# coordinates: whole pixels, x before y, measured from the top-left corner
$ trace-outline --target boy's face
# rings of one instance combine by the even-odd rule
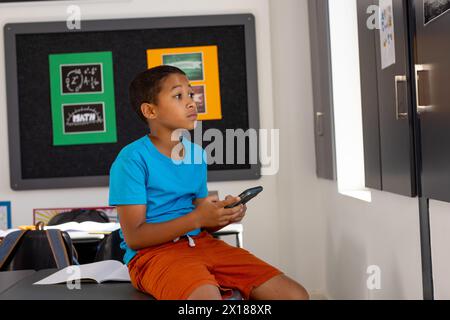
[[[172,74],[163,80],[160,93],[158,94],[157,103],[155,107],[155,119],[150,119],[172,130],[181,129],[194,130],[197,117],[197,106],[193,99],[194,93],[186,76],[179,74]]]

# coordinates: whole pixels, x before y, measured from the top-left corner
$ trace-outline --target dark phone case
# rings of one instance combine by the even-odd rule
[[[240,201],[236,203],[225,207],[226,208],[233,208],[241,204],[245,204],[257,195],[262,191],[263,191],[263,187],[256,187],[247,190],[240,194],[239,196],[241,199]]]

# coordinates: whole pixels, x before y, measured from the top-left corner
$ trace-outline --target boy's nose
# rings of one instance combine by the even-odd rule
[[[187,107],[188,109],[195,108],[196,106],[195,100],[194,102],[191,98],[191,101],[188,102]]]

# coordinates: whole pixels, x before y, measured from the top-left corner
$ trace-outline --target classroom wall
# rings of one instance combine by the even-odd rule
[[[80,5],[85,19],[236,13],[253,13],[256,17],[260,110],[262,128],[280,128],[280,170],[277,176],[264,177],[259,181],[219,182],[209,184],[209,190],[219,190],[221,196],[237,193],[256,184],[264,186],[265,192],[250,203],[244,226],[244,246],[254,253],[286,271],[288,275],[301,282],[317,298],[326,297],[332,299],[422,299],[418,209],[417,200],[384,192],[372,191],[372,204],[338,194],[336,182],[316,179],[315,172],[313,116],[307,0],[248,0],[232,1],[222,0],[158,1],[154,0],[98,1],[89,5]],[[0,172],[0,201],[12,201],[13,225],[31,224],[32,220],[32,209],[40,207],[60,207],[103,206],[107,204],[108,188],[67,189],[15,192],[9,188],[9,165],[6,114],[6,93],[5,89],[3,31],[0,35]],[[450,225],[449,204],[431,200],[431,214],[434,273],[436,298],[450,299],[449,273],[450,261],[447,245],[450,241]],[[0,26],[8,22],[61,20],[66,18],[66,4],[47,2],[38,6],[31,4],[0,5]],[[382,270],[381,290],[369,291],[366,286],[368,265],[378,265]]]
[[[418,209],[417,200],[382,192],[372,191],[372,204],[339,194],[336,181],[316,179],[314,161],[313,116],[307,6],[307,0],[273,0],[270,7],[271,15],[275,122],[287,136],[281,141],[282,167],[279,177],[280,185],[283,180],[286,187],[281,189],[279,194],[280,208],[280,230],[291,230],[280,234],[281,244],[295,243],[298,250],[294,259],[288,257],[288,250],[284,251],[285,260],[291,260],[290,267],[298,270],[298,278],[302,278],[302,271],[309,269],[303,265],[317,268],[317,276],[324,278],[315,280],[328,299],[420,299],[422,295]],[[365,285],[369,275],[365,272],[370,265],[378,265],[381,270],[381,290],[369,291]],[[312,273],[306,273],[306,284],[311,279]],[[316,261],[317,265],[309,265],[307,260]],[[310,255],[304,255],[308,250]]]
[[[66,9],[68,4],[80,4],[82,19],[109,19],[114,18],[212,14],[239,13],[252,13],[256,16],[259,98],[260,102],[261,128],[273,129],[274,123],[273,117],[274,113],[272,101],[271,46],[269,12],[268,0],[241,0],[237,1],[223,0],[193,0],[189,1],[173,0],[162,1],[156,0],[136,0],[132,1],[95,1],[91,4],[73,2],[55,3],[48,2],[36,4],[9,4],[0,6],[0,25],[11,22],[21,22],[66,20]],[[12,192],[10,186],[6,111],[6,100],[3,30],[0,35],[0,115],[0,201],[12,201],[13,226],[32,224],[32,208],[106,206],[108,199],[108,188],[67,189]],[[236,195],[247,188],[260,184],[265,188],[264,193],[249,204],[247,216],[244,222],[244,246],[260,257],[281,268],[291,270],[290,262],[280,258],[278,218],[278,180],[276,176],[267,176],[258,181],[244,181],[209,184],[209,190],[218,190],[221,197],[230,194]],[[315,283],[311,282],[310,287],[316,287]],[[287,250],[292,250],[292,245]]]
[[[282,166],[279,177],[280,185],[289,187],[280,189],[279,197],[280,207],[280,230],[292,230],[280,234],[281,244],[295,243],[299,249],[294,259],[288,257],[289,252],[285,250],[283,256],[291,262],[288,266],[298,270],[296,274],[301,278],[309,259],[320,264],[307,266],[318,268],[317,276],[323,275],[323,279],[317,279],[318,288],[328,299],[422,299],[422,283],[418,199],[372,190],[372,199],[370,203],[339,194],[337,182],[315,178],[313,139],[313,113],[310,70],[307,0],[271,0],[270,5],[271,16],[275,123],[289,137],[281,141]],[[450,204],[431,200],[430,205],[430,215],[435,299],[450,299],[450,252],[447,247],[450,242]],[[367,267],[377,265],[381,271],[381,290],[368,290],[366,284],[368,278]],[[319,250],[313,254],[303,255],[305,251]],[[306,273],[308,282],[313,273]]]
[[[450,300],[450,252],[449,248],[450,240],[450,204],[445,202],[430,200],[430,215],[431,237],[433,272],[434,289],[435,299]]]
[[[270,14],[272,45],[272,56],[275,128],[280,128],[280,170],[278,176],[278,191],[280,235],[280,248],[282,264],[287,266],[290,274],[295,275],[310,292],[311,296],[316,299],[323,298],[325,293],[325,223],[323,213],[320,208],[320,185],[315,173],[314,120],[313,110],[308,17],[306,1],[300,0],[270,0]]]
[[[372,190],[372,202],[370,203],[338,194],[336,182],[320,181],[322,209],[326,218],[326,272],[327,292],[330,299],[422,299],[422,288],[418,209],[417,199]],[[368,268],[371,264],[379,267],[381,272],[381,290],[368,290],[366,283],[369,277]]]

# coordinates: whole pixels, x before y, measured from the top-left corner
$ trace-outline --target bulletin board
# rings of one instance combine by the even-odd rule
[[[128,87],[135,75],[149,67],[148,51],[164,49],[173,51],[166,61],[173,63],[196,63],[197,55],[185,56],[181,62],[173,55],[184,48],[204,48],[193,52],[205,52],[206,48],[215,48],[217,60],[217,82],[207,83],[200,78],[197,84],[200,103],[206,86],[215,86],[217,100],[203,100],[211,112],[209,117],[205,114],[202,123],[203,132],[211,128],[220,130],[225,138],[226,129],[259,130],[259,114],[256,61],[255,22],[252,14],[82,21],[82,30],[68,30],[64,22],[15,23],[4,26],[11,186],[16,190],[108,186],[110,166],[123,147],[147,134],[149,130],[131,108],[128,96]],[[250,162],[248,141],[247,139],[245,163],[241,164],[236,160],[233,164],[212,164],[208,166],[208,181],[215,181],[260,179],[260,157],[255,165]],[[201,145],[204,149],[210,142],[206,141]]]

